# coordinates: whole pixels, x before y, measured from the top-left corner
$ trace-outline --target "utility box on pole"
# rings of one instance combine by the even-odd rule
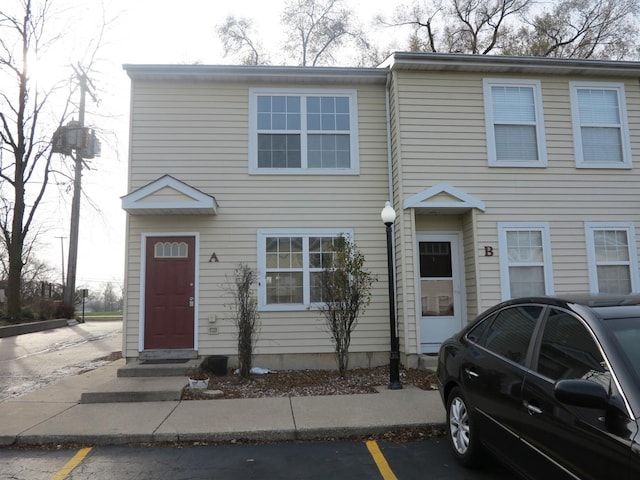
[[[84,159],[90,159],[101,155],[101,144],[94,130],[84,126],[85,118],[85,101],[89,80],[84,72],[77,72],[80,85],[80,100],[78,121],[71,121],[65,126],[60,126],[54,134],[52,144],[53,152],[70,156],[75,159],[73,196],[72,201],[69,243],[68,263],[66,285],[64,291],[63,302],[66,308],[73,312],[75,293],[76,273],[79,231],[82,167]]]

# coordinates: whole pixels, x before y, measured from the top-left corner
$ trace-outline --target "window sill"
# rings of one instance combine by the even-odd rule
[[[352,176],[359,175],[359,169],[283,169],[265,169],[249,168],[249,175],[309,175],[313,176],[328,175],[343,175],[345,176],[350,175]]]

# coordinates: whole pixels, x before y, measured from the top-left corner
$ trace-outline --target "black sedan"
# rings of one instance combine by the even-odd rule
[[[489,458],[483,450],[487,449],[523,477],[533,479],[640,479],[640,296],[618,297],[576,296],[563,298],[550,297],[517,299],[501,303],[486,311],[457,334],[443,343],[439,353],[437,372],[440,392],[447,411],[448,436],[453,454],[460,463],[471,467]]]

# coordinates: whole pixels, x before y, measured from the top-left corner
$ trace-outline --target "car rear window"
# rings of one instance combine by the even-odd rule
[[[497,313],[486,327],[478,343],[493,352],[521,365],[525,364],[532,335],[543,308],[537,305],[520,305],[507,308]]]

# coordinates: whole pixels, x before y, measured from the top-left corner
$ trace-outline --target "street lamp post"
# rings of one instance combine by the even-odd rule
[[[399,372],[400,355],[399,352],[399,342],[397,333],[396,322],[395,295],[392,243],[392,226],[396,217],[396,213],[392,207],[390,202],[387,201],[384,208],[381,213],[382,220],[386,227],[387,254],[388,264],[389,302],[390,326],[390,363],[389,367],[390,373],[390,380],[388,388],[392,390],[402,389],[402,385],[400,381]]]

